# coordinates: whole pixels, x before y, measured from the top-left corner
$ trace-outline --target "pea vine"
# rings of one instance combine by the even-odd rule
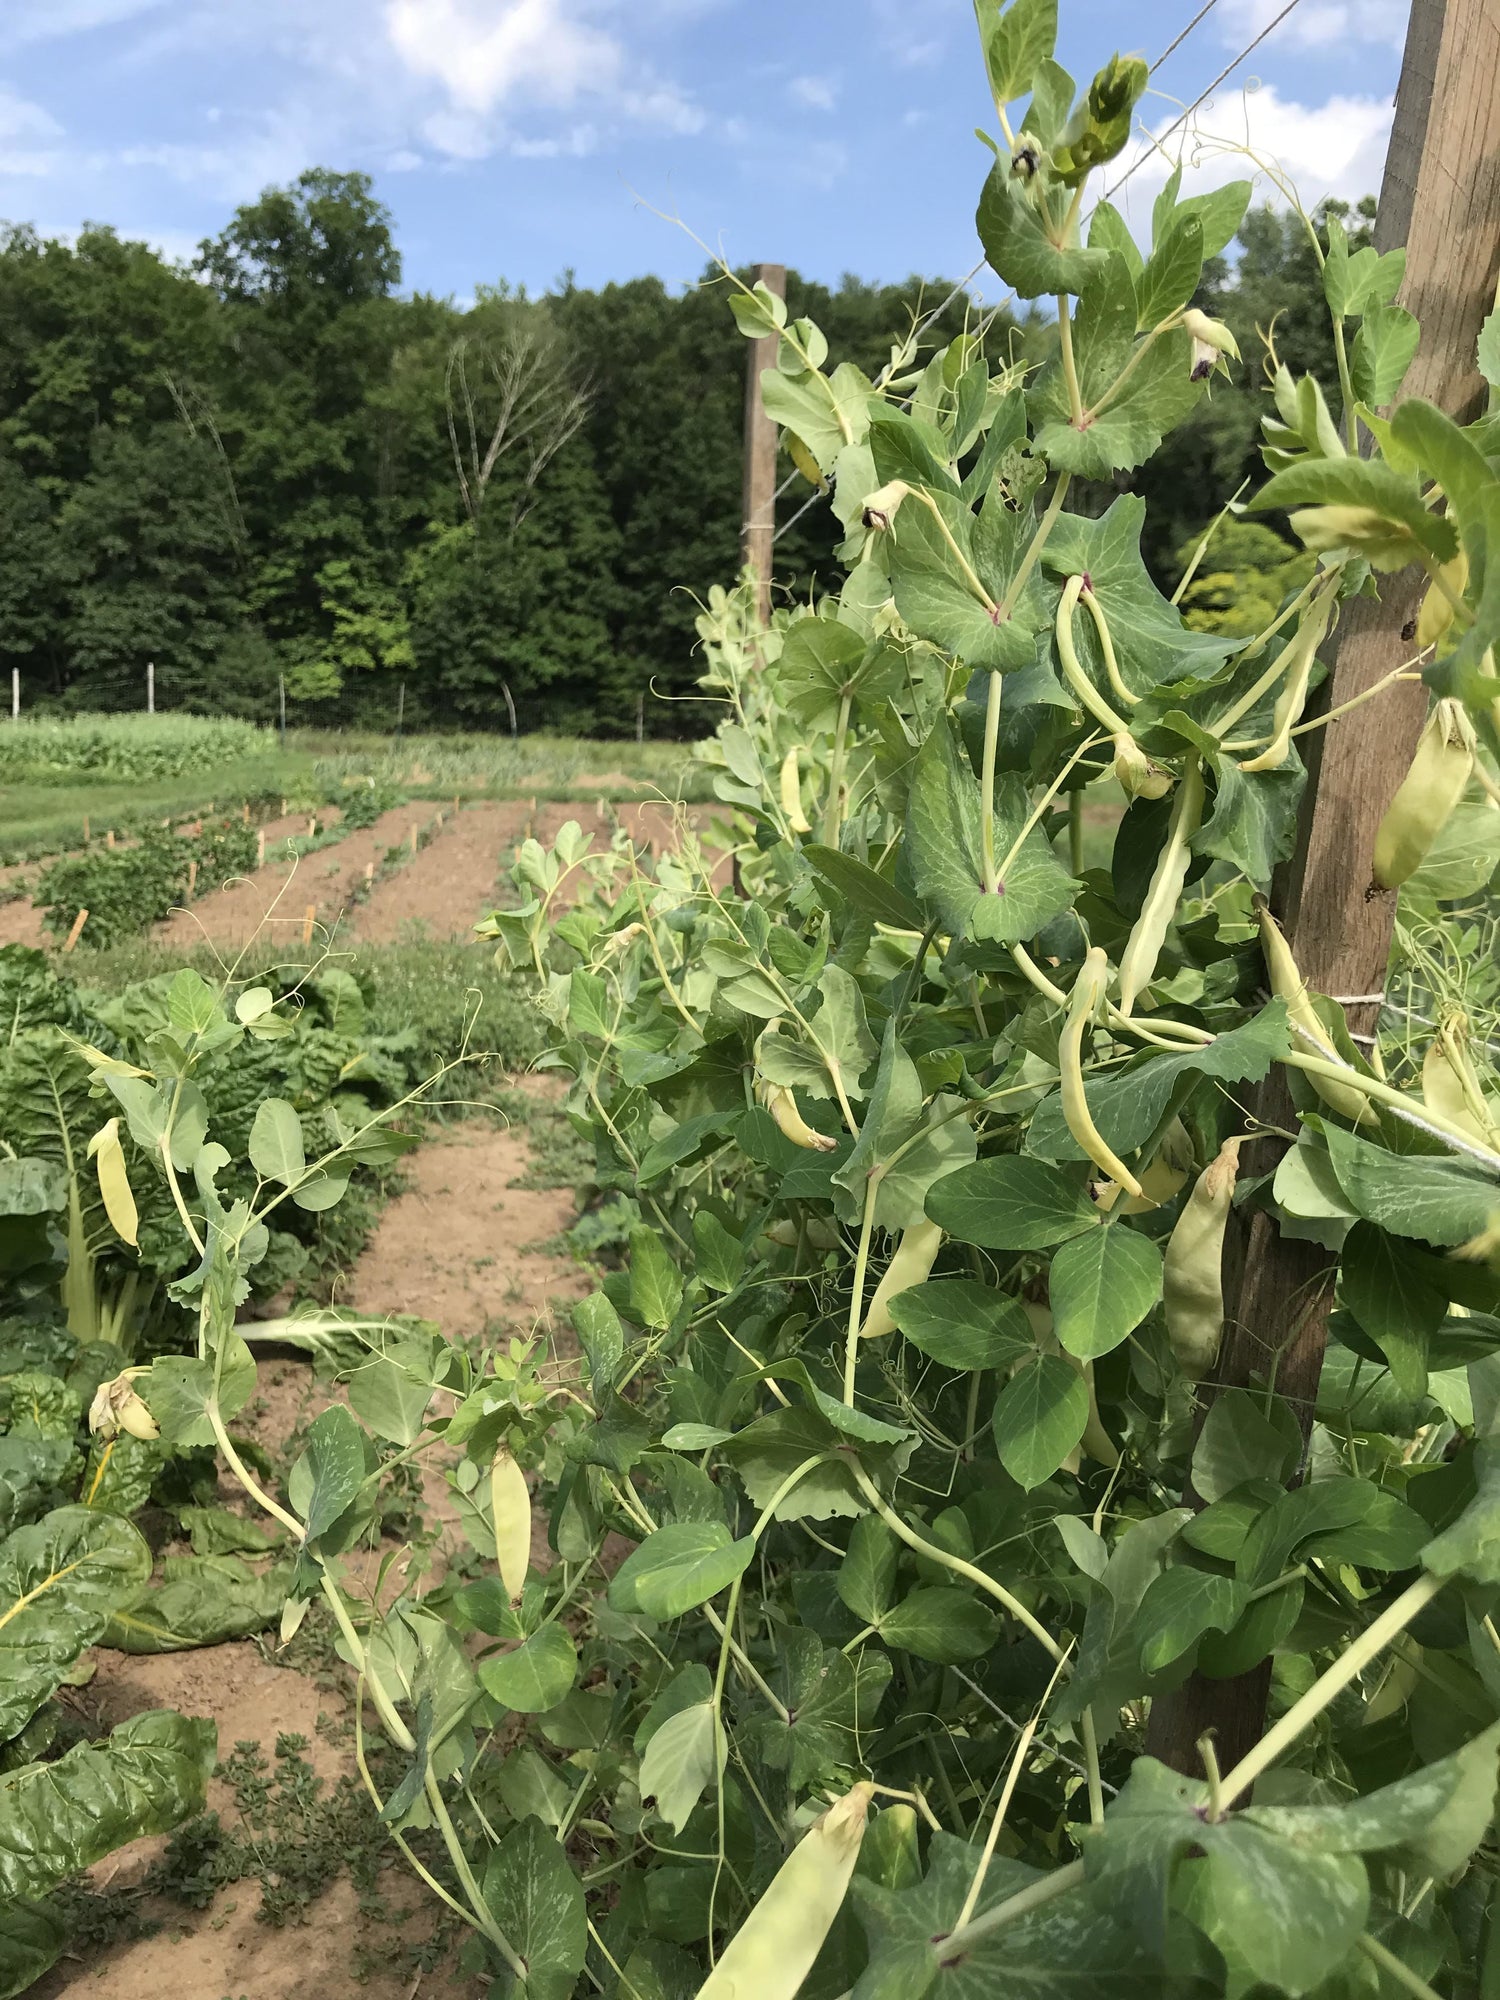
[[[1495,850],[1500,416],[1462,427],[1400,389],[1417,328],[1395,300],[1405,261],[1312,230],[1337,338],[1342,408],[1268,354],[1267,479],[1246,506],[1287,511],[1317,568],[1251,639],[1191,631],[1141,561],[1139,500],[1102,500],[1241,358],[1190,300],[1245,215],[1248,182],[1185,198],[1170,175],[1144,252],[1090,177],[1126,144],[1145,66],[1114,58],[1075,104],[1048,0],[982,1],[979,19],[999,130],[976,221],[991,266],[1020,297],[1055,302],[1058,350],[1034,375],[988,355],[978,329],[925,356],[909,338],[874,383],[760,287],[732,300],[742,331],[779,341],[764,400],[845,527],[843,588],[760,629],[749,589],[712,592],[698,626],[722,725],[705,752],[732,830],[734,873],[691,831],[657,860],[570,828],[519,852],[515,902],[484,927],[532,977],[626,1260],[572,1313],[582,1361],[520,1341],[460,1354],[429,1332],[345,1324],[351,1395],[319,1416],[284,1494],[265,1489],[228,1428],[255,1381],[233,1312],[277,1204],[336,1201],[348,1163],[392,1144],[384,1113],[311,1162],[290,1105],[263,1105],[249,1143],[257,1195],[228,1204],[190,1085],[199,1041],[278,1028],[271,994],[228,981],[152,1073],[97,1065],[201,1251],[197,1357],[160,1362],[133,1384],[167,1441],[209,1442],[300,1550],[287,1627],[316,1596],[337,1619],[361,1714],[410,1760],[382,1815],[501,1993],[744,1996],[1489,1994],[1500,1970],[1493,1821],[1500,1740],[1500,1104],[1484,1030],[1469,1019]],[[1414,564],[1429,580],[1411,657],[1359,700],[1420,674],[1433,698],[1420,750],[1361,869],[1400,893],[1410,1004],[1371,1041],[1305,983],[1266,899],[1293,846],[1307,735],[1341,719],[1316,701],[1324,649],[1352,599]],[[1278,1350],[1246,1386],[1218,1386],[1227,1232],[1253,1216],[1318,1250],[1337,1304],[1315,1403],[1278,1392]],[[347,1563],[388,1469],[428,1450],[443,1467],[473,1564],[364,1591]],[[1190,1679],[1232,1682],[1270,1664],[1269,1726],[1225,1769],[1209,1733],[1188,1773],[1147,1754],[1149,1721]],[[1088,801],[1112,778],[1126,803],[1104,853]],[[407,1834],[436,1828],[448,1875],[417,1860]],[[1293,1110],[1268,1124],[1258,1086],[1279,1073]],[[1500,387],[1495,320],[1478,361]]]

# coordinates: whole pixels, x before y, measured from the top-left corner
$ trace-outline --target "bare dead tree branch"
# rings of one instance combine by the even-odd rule
[[[513,533],[529,511],[541,473],[586,420],[591,400],[589,386],[570,380],[559,348],[546,330],[526,322],[514,323],[500,335],[462,334],[450,346],[445,373],[445,400],[447,427],[461,499],[471,526],[478,532],[494,474],[502,459],[512,452],[524,455],[525,467],[509,524]]]

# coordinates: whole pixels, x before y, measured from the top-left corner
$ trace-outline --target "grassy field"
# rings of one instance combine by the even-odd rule
[[[165,818],[191,816],[212,802],[222,808],[247,800],[284,798],[292,810],[312,811],[340,800],[354,784],[370,783],[387,792],[422,797],[573,799],[664,795],[690,799],[711,796],[704,773],[693,768],[689,745],[656,742],[634,743],[545,736],[418,736],[401,739],[353,733],[291,731],[284,751],[272,731],[207,718],[136,715],[29,720],[0,728],[0,863],[38,859],[82,843],[86,820],[91,834],[136,832]]]

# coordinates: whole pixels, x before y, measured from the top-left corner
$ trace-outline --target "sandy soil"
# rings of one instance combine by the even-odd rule
[[[588,1287],[582,1270],[533,1247],[564,1230],[573,1212],[568,1191],[511,1188],[532,1158],[524,1128],[475,1120],[440,1134],[410,1157],[407,1190],[389,1205],[349,1281],[345,1299],[368,1310],[416,1313],[435,1320],[455,1339],[506,1326],[523,1335],[565,1321],[566,1306]],[[359,1985],[353,1977],[351,1942],[358,1935],[378,1953],[382,1933],[364,1929],[349,1880],[342,1877],[299,1926],[276,1930],[258,1921],[259,1887],[248,1880],[224,1889],[203,1913],[164,1903],[157,1912],[167,1928],[89,1962],[65,1961],[31,1990],[32,2000],[59,2000],[104,1990],[112,2000],[422,2000],[477,2000],[482,1986],[448,1968],[427,1975],[416,1985],[391,1939],[392,1968]],[[278,1733],[294,1732],[308,1739],[307,1759],[329,1783],[348,1767],[348,1753],[316,1732],[320,1713],[340,1710],[340,1701],[297,1673],[267,1662],[258,1643],[248,1641],[173,1655],[141,1659],[98,1649],[96,1677],[73,1697],[90,1726],[102,1732],[142,1708],[173,1706],[217,1720],[221,1756],[243,1741],[260,1741],[269,1757]],[[265,1359],[251,1426],[262,1438],[284,1438],[328,1400],[329,1392],[299,1360]],[[397,1865],[386,1878],[390,1907],[403,1939],[426,1921],[426,1893]],[[144,1840],[112,1857],[93,1872],[100,1885],[124,1886],[141,1877],[164,1843]],[[446,1524],[445,1483],[436,1467],[423,1481],[428,1510]],[[235,1813],[230,1789],[216,1780],[208,1804],[229,1819]],[[541,1521],[534,1558],[544,1568],[551,1559]]]
[[[314,911],[315,936],[322,941],[342,926],[369,865],[378,869],[388,850],[408,839],[412,829],[429,823],[440,808],[418,801],[387,812],[370,828],[355,830],[336,843],[293,860],[275,852],[275,840],[268,835],[265,867],[197,900],[190,909],[176,911],[155,929],[155,937],[164,944],[190,945],[207,937],[223,945],[242,943],[264,924],[270,938],[300,941],[308,907]],[[288,832],[306,831],[306,817],[283,825]]]

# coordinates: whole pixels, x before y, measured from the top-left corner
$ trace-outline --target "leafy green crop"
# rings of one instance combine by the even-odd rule
[[[185,775],[264,754],[271,732],[246,720],[185,715],[80,715],[68,718],[24,717],[4,732],[0,745],[0,778],[9,783],[70,785],[83,775],[101,781],[144,783]]]
[[[579,1356],[531,1341],[460,1350],[427,1325],[308,1321],[349,1380],[280,1484],[246,1461],[229,1427],[255,1390],[255,1359],[235,1318],[285,1207],[337,1204],[352,1164],[385,1156],[397,1102],[318,1142],[285,1092],[219,1116],[205,1089],[219,1050],[289,1026],[285,996],[183,978],[121,1064],[85,1058],[135,1146],[130,1174],[170,1200],[198,1259],[170,1288],[198,1316],[195,1352],[159,1358],[134,1386],[169,1448],[210,1444],[296,1553],[283,1630],[320,1597],[356,1679],[358,1721],[397,1753],[400,1777],[369,1787],[392,1834],[437,1831],[452,1872],[437,1886],[473,1927],[467,1963],[513,1994],[984,1995],[1484,1995],[1500,1960],[1496,1891],[1500,1105],[1488,1049],[1456,1010],[1356,1043],[1338,1001],[1309,993],[1265,902],[1274,869],[1293,853],[1308,731],[1321,648],[1347,600],[1415,560],[1431,578],[1422,638],[1449,815],[1398,805],[1406,922],[1458,936],[1495,865],[1465,817],[1493,811],[1499,602],[1486,569],[1500,517],[1493,416],[1465,430],[1398,392],[1413,327],[1394,301],[1403,258],[1319,242],[1345,407],[1276,366],[1260,506],[1286,506],[1313,561],[1255,633],[1194,632],[1141,561],[1142,503],[1069,511],[1075,481],[1131,473],[1194,406],[1235,343],[1190,300],[1245,211],[1247,182],[1186,199],[1170,176],[1144,253],[1105,200],[1079,229],[1088,176],[1126,144],[1144,66],[1114,59],[1081,95],[1055,61],[1051,0],[979,8],[1000,131],[977,228],[1000,279],[1057,307],[1057,355],[1033,374],[964,335],[925,357],[912,337],[874,382],[761,287],[735,300],[741,331],[778,340],[764,400],[824,479],[846,533],[840,593],[757,628],[751,589],[712,594],[699,626],[723,725],[702,758],[728,815],[734,870],[690,831],[656,861],[572,825],[517,854],[517,902],[483,927],[533,980],[598,1189],[613,1200],[629,1255],[572,1314]],[[1234,1202],[1242,1223],[1308,1245],[1307,1307],[1335,1306],[1316,1399],[1282,1394],[1283,1351],[1304,1325],[1264,1328],[1244,1384],[1211,1382],[1228,1316],[1224,1248]],[[371,1530],[390,1460],[440,1465],[472,1562],[374,1594],[343,1559]],[[1270,1692],[1269,1727],[1243,1752],[1205,1736],[1187,1773],[1151,1754],[1189,1684],[1211,1713],[1216,1682]],[[1084,792],[1125,797],[1107,868],[1084,865]]]
[[[100,847],[53,862],[37,879],[32,899],[45,910],[45,925],[57,936],[67,935],[80,909],[87,910],[90,941],[104,947],[141,932],[189,898],[257,866],[257,831],[243,818],[226,817],[205,824],[200,834],[188,837],[158,830],[128,849]]]

